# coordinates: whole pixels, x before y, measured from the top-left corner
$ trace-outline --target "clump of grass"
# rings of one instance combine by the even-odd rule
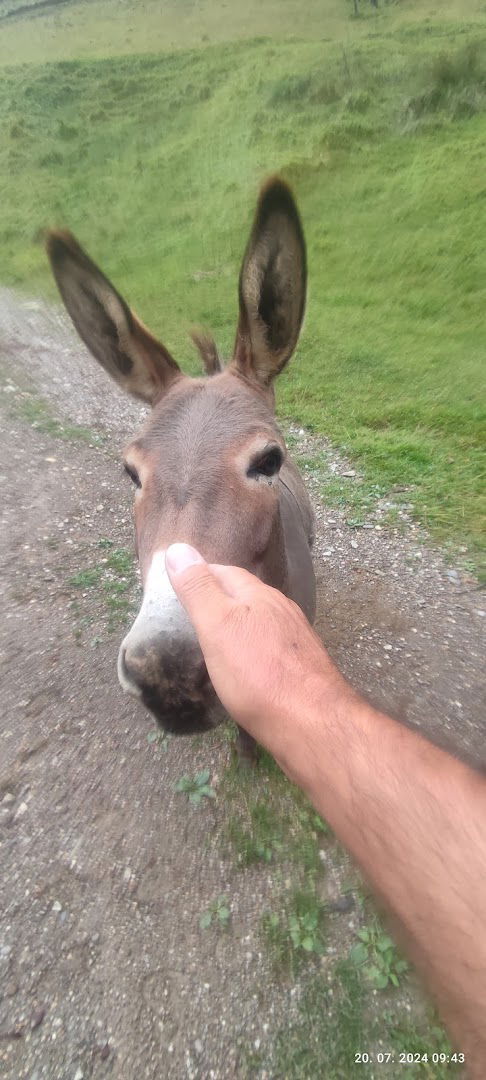
[[[212,901],[207,910],[202,913],[199,922],[201,929],[207,929],[212,925],[216,925],[223,929],[228,929],[231,916],[231,909],[227,897],[221,894],[216,900]]]
[[[327,127],[323,139],[323,143],[330,149],[349,149],[353,144],[367,141],[375,137],[378,132],[377,126],[361,120],[350,118],[343,114],[330,123]]]
[[[358,1077],[375,1062],[378,1072],[391,1080],[401,1080],[404,1069],[412,1079],[442,1080],[459,1074],[461,1055],[455,1054],[444,1031],[434,1017],[417,1020],[398,1012],[388,1010],[377,1015],[370,1005],[369,995],[360,973],[352,962],[348,959],[338,961],[328,980],[318,973],[307,983],[299,1001],[297,1018],[277,1033],[271,1062],[263,1062],[271,1074],[298,1080],[307,1080],[311,1077],[324,1077],[328,1080],[341,1080],[345,1077]],[[369,1054],[369,1060],[360,1061],[359,1054]]]
[[[283,911],[277,912],[266,912],[262,917],[261,923],[263,938],[274,967],[286,974],[293,975],[299,970],[306,955],[320,956],[324,952],[325,940],[324,922],[325,912],[325,905],[318,896],[311,881],[304,887],[295,890],[285,898]]]
[[[184,776],[175,784],[175,791],[187,794],[190,803],[196,806],[200,806],[204,799],[216,799],[216,792],[209,782],[210,778],[210,770],[206,769],[197,773],[194,777]]]
[[[69,578],[68,584],[82,591],[88,601],[96,591],[102,600],[105,617],[107,616],[107,629],[110,634],[126,623],[133,608],[133,596],[136,579],[132,554],[126,549],[114,546],[113,542],[107,539],[101,539],[97,544],[109,553],[101,561],[80,570]],[[85,626],[92,622],[93,617],[89,612],[81,620],[81,625]],[[77,630],[79,636],[80,625]]]
[[[484,48],[476,41],[471,41],[454,53],[441,52],[431,63],[424,88],[406,102],[406,114],[416,119],[422,119],[430,114],[446,113],[453,119],[467,118],[486,108],[486,65],[484,57]]]
[[[364,1014],[365,993],[359,975],[353,965],[345,961],[334,967],[332,980],[328,982],[320,974],[313,977],[307,985],[301,997],[296,1021],[282,1028],[276,1037],[272,1074],[297,1080],[307,1080],[311,1077],[324,1077],[328,1080],[342,1080],[355,1075],[356,1050],[370,1045]]]
[[[277,80],[273,85],[268,95],[268,103],[273,106],[279,106],[279,105],[300,102],[308,100],[309,95],[312,84],[312,80],[310,76],[286,74]]]
[[[9,131],[10,137],[13,139],[21,139],[25,137],[26,133],[26,126],[24,120],[20,118],[20,120],[12,122]]]
[[[163,731],[159,728],[153,729],[147,734],[147,743],[166,752],[168,748],[172,737],[169,733]]]
[[[257,799],[254,803],[249,805],[247,819],[242,821],[239,815],[232,814],[228,823],[228,836],[236,852],[238,865],[244,868],[258,862],[272,862],[283,848],[280,824],[267,800]]]
[[[289,782],[271,756],[261,748],[258,762],[249,775],[241,770],[233,759],[229,765],[223,783],[223,791],[228,810],[225,834],[236,857],[237,865],[242,869],[257,862],[276,863],[290,860],[303,878],[314,887],[315,877],[322,868],[319,852],[323,839],[329,835],[328,826],[309,803],[303,793]]]
[[[52,150],[47,153],[42,155],[39,159],[39,166],[42,168],[48,168],[54,166],[59,166],[63,164],[64,160],[63,156],[58,150]]]
[[[65,121],[61,120],[58,131],[58,134],[61,139],[67,141],[71,141],[77,138],[79,134],[78,129],[75,125],[66,123]]]
[[[390,985],[396,987],[400,985],[401,978],[408,970],[408,963],[400,956],[392,939],[376,923],[370,926],[361,928],[358,932],[359,941],[351,950],[349,960],[362,970],[373,986],[377,989],[384,990]]]
[[[73,586],[84,590],[93,588],[99,584],[102,574],[102,567],[95,567],[82,570],[73,575],[69,578],[68,583]]]
[[[339,100],[342,95],[342,90],[337,81],[325,76],[319,75],[313,79],[310,90],[309,97],[310,104],[321,104],[328,105],[333,104]]]
[[[290,73],[282,76],[273,83],[267,97],[268,104],[275,107],[293,105],[301,105],[305,103],[312,105],[331,105],[340,99],[342,91],[337,80],[317,72],[311,74],[299,75]]]
[[[49,404],[42,398],[29,394],[23,394],[13,405],[13,410],[18,417],[26,421],[35,429],[49,435],[68,441],[78,441],[85,442],[91,445],[99,445],[103,440],[102,436],[88,428],[61,421],[53,415]]]
[[[347,112],[364,113],[371,107],[371,95],[365,90],[354,90],[346,94],[343,99],[343,107]]]
[[[424,1077],[428,1077],[432,1080],[447,1080],[451,1077],[462,1075],[464,1056],[453,1049],[449,1041],[447,1034],[434,1016],[430,1018],[428,1023],[419,1023],[414,1019],[387,1011],[383,1016],[386,1026],[386,1036],[389,1047],[395,1051],[394,1057],[401,1054],[405,1055],[405,1060],[400,1066],[402,1070],[406,1065],[407,1075],[413,1080],[420,1080]],[[410,1061],[411,1051],[414,1061]],[[416,1054],[421,1060],[417,1061]]]

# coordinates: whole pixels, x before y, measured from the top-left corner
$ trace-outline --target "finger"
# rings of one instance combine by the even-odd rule
[[[175,592],[190,618],[199,636],[223,619],[232,606],[232,602],[212,570],[196,549],[187,544],[177,543],[170,546],[166,552],[166,567],[168,575]]]

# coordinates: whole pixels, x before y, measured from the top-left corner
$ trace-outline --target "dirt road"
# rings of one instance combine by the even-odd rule
[[[275,984],[259,935],[259,916],[273,889],[272,867],[237,870],[222,852],[217,829],[226,811],[221,799],[197,811],[173,788],[178,778],[208,766],[216,788],[229,754],[224,739],[172,740],[165,752],[146,740],[153,725],[146,714],[120,692],[114,667],[121,631],[110,635],[104,590],[73,590],[70,578],[103,558],[100,539],[131,548],[130,491],[122,476],[117,454],[138,423],[142,410],[123,398],[78,344],[61,316],[39,304],[21,303],[6,291],[0,294],[2,554],[0,830],[2,843],[0,980],[0,1073],[9,1080],[193,1077],[227,1078],[245,1075],[241,1045],[265,1045],[291,1009],[292,987]],[[450,569],[409,522],[404,534],[379,527],[379,507],[368,529],[350,529],[343,513],[317,505],[318,523],[319,628],[335,658],[355,685],[396,714],[477,763],[486,764],[483,658],[486,598],[468,575]],[[49,422],[28,423],[19,404],[48,398],[55,417],[105,434],[104,442],[49,433]],[[232,934],[201,932],[200,914],[221,893],[231,898]],[[299,433],[302,448],[324,453],[337,471],[347,469],[329,446]]]

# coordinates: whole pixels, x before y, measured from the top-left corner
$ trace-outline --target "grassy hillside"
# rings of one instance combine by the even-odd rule
[[[425,28],[440,27],[448,22],[459,26],[465,19],[480,24],[484,21],[484,0],[392,0],[379,0],[379,9],[374,11],[368,0],[359,0],[360,18],[355,20],[353,0],[306,0],[305,6],[298,0],[185,0],[49,0],[0,0],[0,63],[32,62],[164,51],[262,36],[281,38],[291,36],[316,41],[344,40],[351,42],[367,36],[369,32],[388,33],[414,24],[419,18]]]
[[[486,133],[486,18],[472,2],[460,21],[457,6],[442,5],[440,19],[413,21],[416,5],[390,5],[376,19],[363,2],[364,19],[350,20],[345,4],[324,4],[334,40],[314,40],[318,5],[309,4],[309,40],[256,38],[168,53],[15,65],[5,68],[0,89],[0,173],[1,177],[0,280],[36,292],[54,294],[38,235],[46,224],[70,226],[145,319],[190,369],[195,363],[186,332],[194,321],[210,325],[224,351],[230,349],[235,328],[237,272],[259,183],[269,172],[280,171],[292,182],[301,206],[309,245],[310,299],[301,347],[288,373],[279,380],[279,409],[344,445],[379,491],[406,488],[394,498],[408,501],[440,539],[468,544],[477,556],[484,503],[484,448],[486,260],[483,225],[486,197],[484,148]],[[69,5],[55,19],[84,17],[101,47],[103,6]],[[0,42],[21,26],[9,20],[0,26]],[[273,10],[269,4],[254,25],[260,31]],[[230,5],[236,37],[241,29],[236,6]],[[145,5],[148,27],[155,6]],[[184,37],[184,19],[180,16],[179,44]],[[201,5],[198,18],[216,8]],[[296,12],[290,0],[279,9]]]

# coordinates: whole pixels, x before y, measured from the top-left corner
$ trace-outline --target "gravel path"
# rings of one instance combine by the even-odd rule
[[[273,894],[270,868],[239,872],[223,857],[216,833],[223,806],[193,810],[173,786],[179,776],[209,766],[216,788],[229,751],[215,739],[171,741],[166,752],[147,741],[151,720],[119,690],[114,667],[120,635],[108,636],[102,596],[89,600],[100,629],[98,646],[87,631],[79,644],[72,630],[77,618],[68,577],[89,565],[100,536],[131,548],[130,492],[121,475],[118,453],[144,412],[118,392],[76,340],[62,315],[38,302],[23,302],[6,290],[0,292],[1,424],[3,617],[0,632],[2,691],[0,794],[2,944],[0,948],[0,1073],[9,1080],[190,1077],[223,1079],[246,1075],[242,1045],[265,1045],[293,1008],[292,986],[275,987],[258,935],[259,916]],[[317,504],[318,530],[315,553],[319,585],[318,630],[350,680],[379,704],[478,765],[486,764],[484,658],[485,598],[470,576],[446,566],[415,525],[406,521],[404,533],[380,527],[380,508],[363,529],[349,528],[345,514]],[[49,399],[55,416],[108,434],[100,446],[56,438],[18,419],[18,403],[27,391]],[[199,915],[223,892],[231,898],[232,928],[229,935],[199,929]],[[292,428],[303,454],[320,454],[337,473],[350,470],[326,442]]]

